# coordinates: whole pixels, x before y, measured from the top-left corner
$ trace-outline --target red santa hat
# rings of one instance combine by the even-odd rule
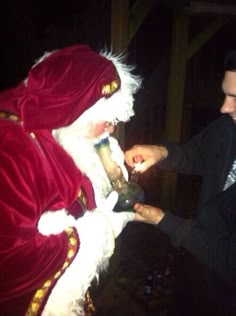
[[[83,113],[95,104],[100,100],[110,98],[114,93],[118,92],[123,84],[119,69],[124,80],[129,76],[129,97],[140,84],[140,81],[130,74],[130,69],[121,63],[119,57],[116,58],[110,54],[99,54],[91,50],[88,46],[82,45],[74,45],[46,54],[30,69],[27,79],[15,88],[6,91],[0,95],[1,109],[18,115],[22,121],[26,130],[43,129],[55,129],[72,124]],[[114,120],[126,120],[133,115],[132,105],[133,99],[118,105],[117,114],[113,113],[115,109],[104,111],[112,114]],[[103,112],[104,106],[99,105],[94,115]],[[107,119],[111,120],[111,115],[108,115]],[[121,113],[127,113],[123,117]]]

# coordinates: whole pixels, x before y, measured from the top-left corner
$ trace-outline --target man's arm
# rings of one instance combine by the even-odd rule
[[[235,267],[236,257],[236,233],[221,234],[216,231],[210,231],[207,229],[197,221],[193,221],[188,219],[184,219],[174,215],[173,213],[167,212],[160,223],[157,226],[160,230],[168,235],[172,243],[176,246],[181,246],[194,256],[194,257],[214,271],[230,285],[235,286],[236,284],[236,271]]]
[[[209,215],[209,209],[203,210],[210,217],[202,225],[199,220],[185,219],[175,215],[171,211],[164,212],[160,209],[149,205],[136,204],[135,207],[136,213],[135,220],[153,224],[170,238],[172,244],[177,247],[183,247],[201,262],[213,270],[219,275],[229,284],[235,286],[236,282],[236,271],[235,267],[236,257],[236,234],[234,229],[233,233],[225,228],[225,232],[215,229],[216,222],[219,225],[224,225],[225,219],[221,219],[220,211],[214,202],[210,210],[212,210]],[[214,223],[212,229],[207,228],[207,222],[210,226],[210,222]],[[223,206],[224,210],[225,212],[225,206]]]

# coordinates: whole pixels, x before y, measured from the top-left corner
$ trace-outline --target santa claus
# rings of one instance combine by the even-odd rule
[[[134,213],[128,212],[115,213],[113,209],[117,201],[117,193],[112,191],[111,185],[94,147],[94,141],[102,137],[109,136],[113,157],[127,178],[127,171],[123,164],[123,154],[116,140],[109,135],[119,121],[127,122],[133,114],[133,94],[139,89],[141,82],[140,78],[131,74],[132,68],[127,66],[120,57],[105,52],[98,54],[85,45],[74,45],[44,55],[30,70],[26,79],[17,86],[0,94],[0,174],[1,180],[0,217],[0,307],[1,315],[7,316],[40,315],[87,315],[84,306],[87,289],[91,282],[107,264],[114,251],[115,239],[129,221],[133,220]]]

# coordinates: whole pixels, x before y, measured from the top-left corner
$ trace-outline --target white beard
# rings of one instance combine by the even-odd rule
[[[74,137],[77,135],[68,135],[69,131],[61,130],[55,132],[55,136],[60,145],[66,150],[73,159],[75,163],[82,173],[86,175],[90,180],[93,186],[95,197],[96,205],[101,205],[111,191],[112,190],[110,182],[107,176],[99,157],[96,152],[93,141],[89,139],[84,138]]]

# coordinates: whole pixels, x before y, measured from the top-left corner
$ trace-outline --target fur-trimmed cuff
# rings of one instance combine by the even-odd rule
[[[93,210],[92,212],[87,212],[83,217],[78,219],[75,225],[80,239],[80,248],[77,255],[72,263],[58,281],[56,286],[53,289],[42,314],[44,316],[53,316],[84,315],[84,310],[85,294],[90,285],[91,281],[98,276],[99,272],[107,267],[109,259],[113,254],[115,246],[115,241],[113,229],[104,216]]]
[[[79,247],[79,241],[77,233],[75,228],[68,228],[64,231],[68,239],[68,246],[67,255],[64,262],[62,266],[57,272],[44,282],[40,288],[36,291],[32,299],[25,315],[26,316],[34,316],[41,315],[41,311],[43,310],[45,303],[47,300],[52,290],[56,285],[58,281],[58,280],[68,268],[73,261],[75,257]]]

